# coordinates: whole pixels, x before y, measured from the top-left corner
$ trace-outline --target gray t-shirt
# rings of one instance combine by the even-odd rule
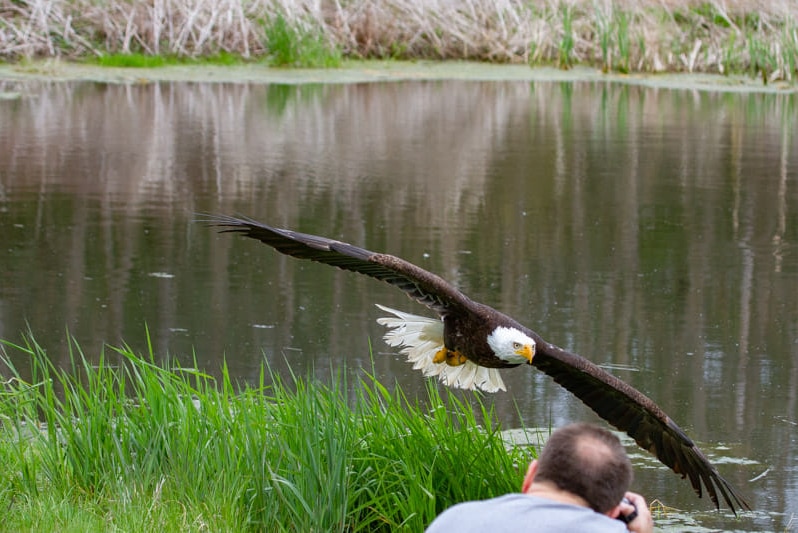
[[[574,533],[621,533],[627,531],[626,525],[621,521],[607,517],[588,508],[559,502],[539,497],[517,493],[486,500],[460,503],[441,513],[427,528],[426,533],[503,533],[537,531]]]

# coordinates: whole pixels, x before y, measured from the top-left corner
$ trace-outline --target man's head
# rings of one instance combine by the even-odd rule
[[[534,481],[552,483],[560,489],[582,497],[594,511],[605,513],[617,506],[630,486],[632,479],[632,467],[624,448],[617,437],[605,429],[585,423],[576,423],[561,428],[553,432],[538,458]]]

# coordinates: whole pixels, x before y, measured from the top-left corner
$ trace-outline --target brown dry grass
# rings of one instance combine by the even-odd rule
[[[640,2],[629,0],[473,0],[387,0],[379,2],[364,0],[152,0],[144,3],[127,0],[0,0],[0,58],[62,57],[75,58],[115,53],[197,57],[228,53],[246,58],[283,57],[282,63],[314,65],[313,54],[330,50],[349,58],[457,59],[538,64],[557,64],[565,69],[574,64],[596,65],[608,70],[628,71],[751,72],[768,80],[791,79],[798,71],[798,0],[663,0]],[[282,53],[280,47],[293,48],[292,53]],[[274,33],[279,22],[282,33]]]

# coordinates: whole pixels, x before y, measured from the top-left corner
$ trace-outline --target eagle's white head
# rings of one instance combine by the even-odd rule
[[[495,329],[488,337],[487,342],[497,357],[510,363],[527,363],[531,364],[536,350],[536,342],[532,338],[515,328],[500,326]]]

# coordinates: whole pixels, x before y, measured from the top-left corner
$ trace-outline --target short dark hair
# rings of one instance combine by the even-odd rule
[[[553,432],[538,458],[538,468],[534,481],[545,481],[553,483],[559,488],[582,497],[594,511],[604,513],[618,505],[631,484],[633,475],[630,461],[619,438],[606,429],[586,423],[575,423],[561,428]]]

